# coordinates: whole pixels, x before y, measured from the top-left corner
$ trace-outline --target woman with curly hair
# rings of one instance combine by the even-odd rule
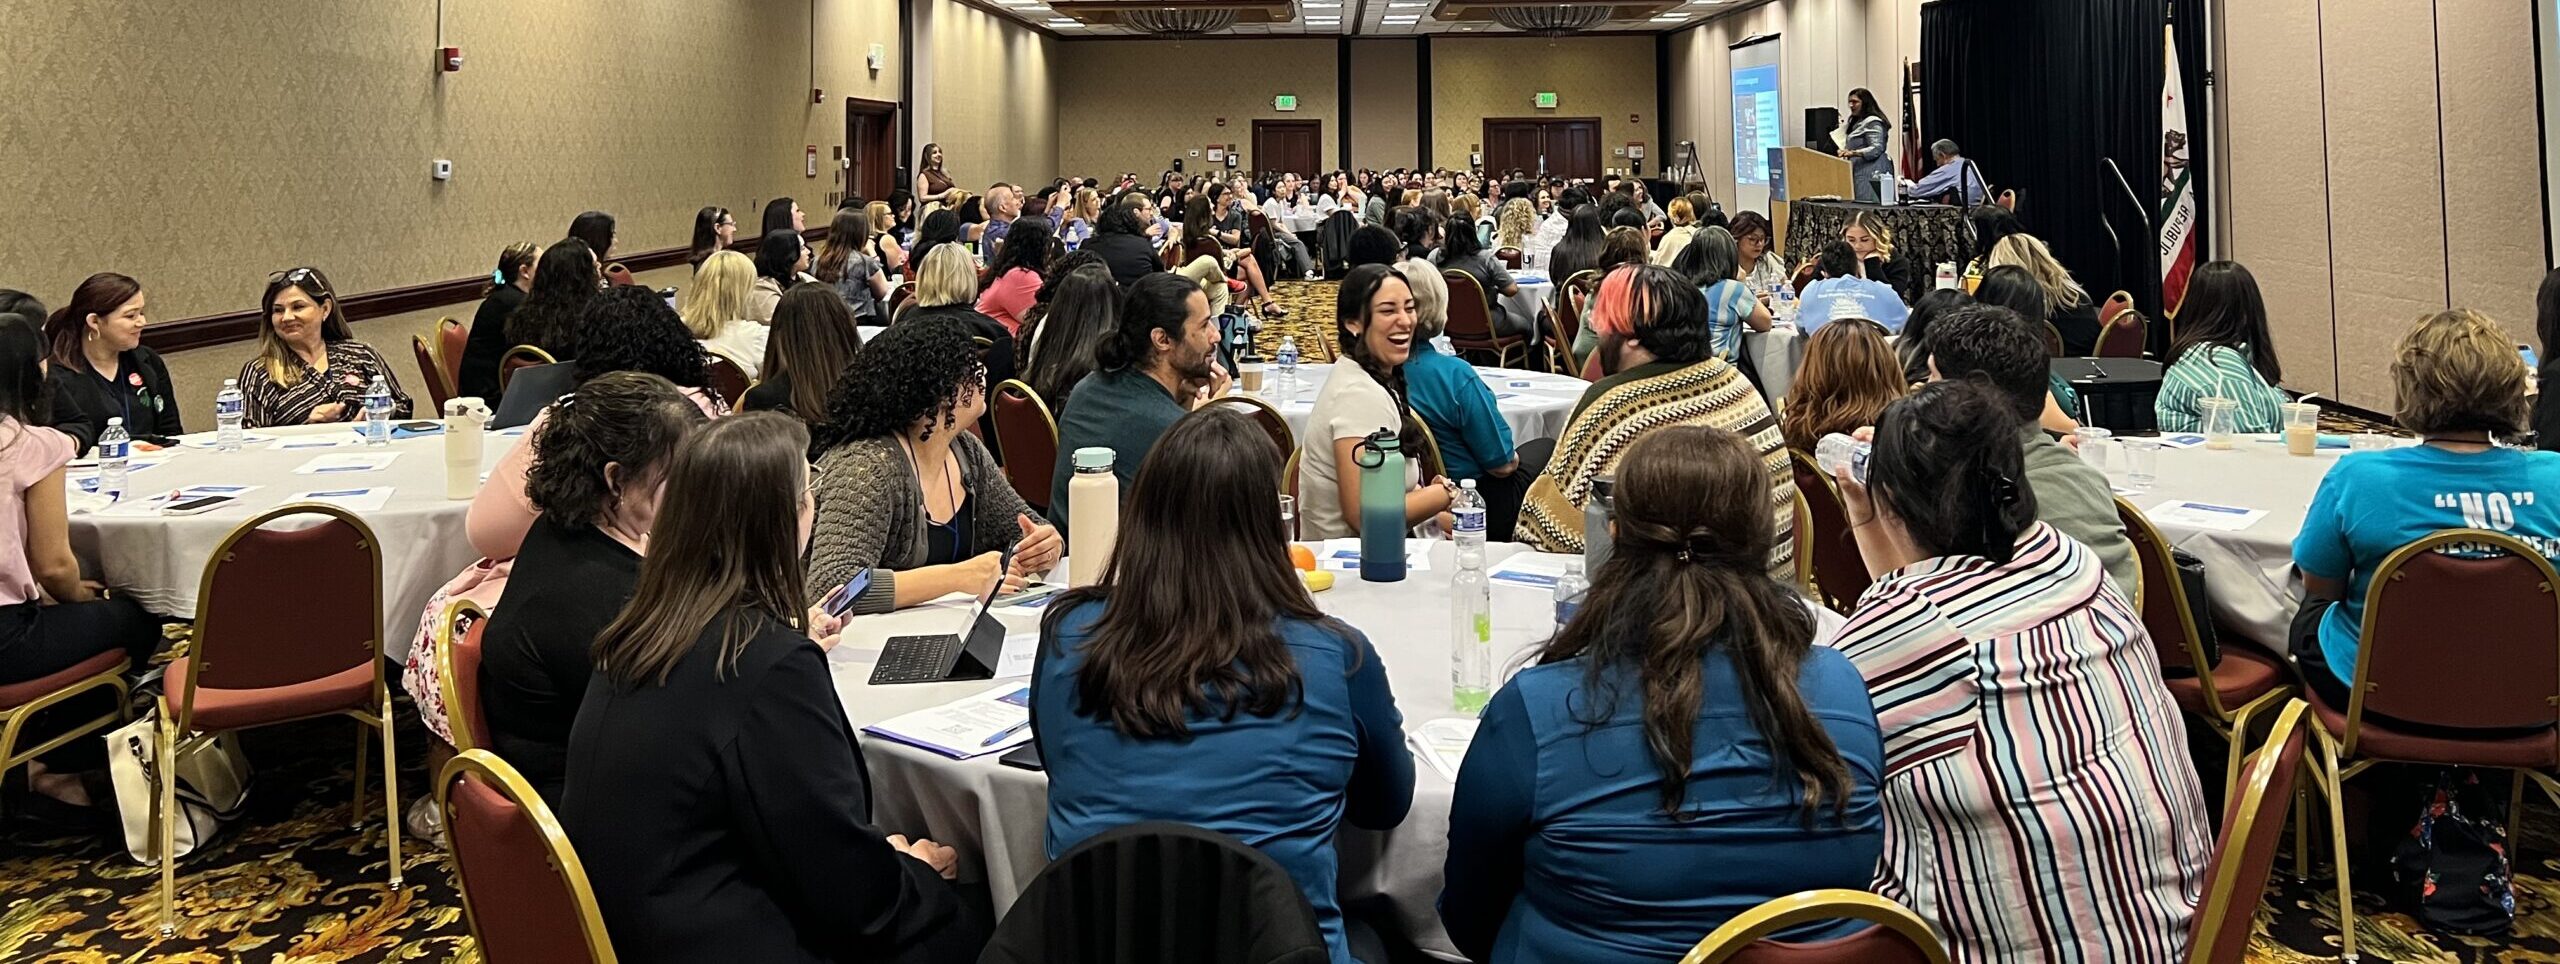
[[[825,424],[815,427],[813,447],[822,452],[814,493],[816,510],[806,586],[814,599],[845,583],[853,592],[852,613],[883,613],[957,592],[984,594],[999,585],[1016,586],[1055,565],[1063,550],[1062,539],[1018,496],[1001,467],[966,426],[987,411],[987,371],[967,326],[952,317],[912,314],[870,339],[836,383]],[[1003,569],[999,549],[1013,546],[1012,567]]]
[[[704,352],[677,312],[645,287],[624,286],[597,293],[582,309],[575,323],[588,347],[572,360],[522,369],[514,375],[510,391],[491,419],[490,428],[501,429],[526,424],[551,402],[593,377],[612,371],[634,370],[657,374],[683,388],[695,389],[710,399],[705,408],[720,404],[710,391]]]
[[[1504,249],[1523,251],[1536,227],[1537,215],[1535,204],[1526,198],[1512,198],[1502,203],[1497,214],[1493,240],[1497,253]]]

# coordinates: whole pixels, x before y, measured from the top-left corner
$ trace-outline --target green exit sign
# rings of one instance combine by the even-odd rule
[[[1537,92],[1534,96],[1535,107],[1542,109],[1552,109],[1558,107],[1558,95],[1554,92]]]
[[[1293,94],[1279,94],[1273,98],[1273,108],[1278,111],[1295,111],[1297,107],[1297,97]]]

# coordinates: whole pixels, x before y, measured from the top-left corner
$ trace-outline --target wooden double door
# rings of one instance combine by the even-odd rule
[[[1484,170],[1506,172],[1515,168],[1534,174],[1542,173],[1573,178],[1598,178],[1602,171],[1602,152],[1599,117],[1579,118],[1488,118],[1483,121]]]
[[[1321,122],[1308,120],[1256,120],[1252,122],[1252,152],[1249,168],[1257,178],[1293,173],[1311,181],[1319,178],[1324,171],[1321,147]]]

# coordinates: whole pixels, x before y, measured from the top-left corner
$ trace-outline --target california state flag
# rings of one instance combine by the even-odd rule
[[[2163,312],[2173,319],[2181,306],[2195,261],[2194,234],[2196,211],[2189,166],[2189,151],[2183,88],[2172,26],[2164,26],[2163,150],[2161,156],[2161,204],[2158,218]]]

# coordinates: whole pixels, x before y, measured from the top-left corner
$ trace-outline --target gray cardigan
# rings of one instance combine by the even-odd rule
[[[852,614],[886,613],[895,609],[896,571],[921,567],[928,555],[923,493],[905,451],[893,437],[878,437],[843,443],[820,457],[806,590],[813,601],[867,569],[872,573],[870,584],[852,605]],[[1045,522],[1014,490],[1006,475],[975,436],[963,433],[953,447],[975,518],[977,551],[996,551],[1022,538],[1016,515],[1029,514],[1035,523]]]

